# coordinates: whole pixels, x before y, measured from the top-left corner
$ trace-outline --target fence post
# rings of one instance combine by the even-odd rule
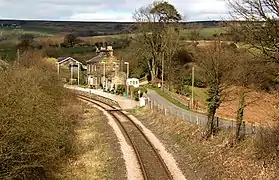
[[[164,111],[165,117],[167,114],[167,109],[165,107]]]
[[[196,122],[198,126],[199,124],[199,119],[197,115],[196,117]]]

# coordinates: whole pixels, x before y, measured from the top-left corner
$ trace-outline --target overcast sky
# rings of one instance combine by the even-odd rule
[[[0,0],[0,19],[27,19],[60,20],[94,21],[132,21],[132,12],[142,6],[152,3],[152,0]],[[172,4],[173,4],[186,19],[188,21],[211,20],[228,19],[228,11],[225,0],[167,0]]]

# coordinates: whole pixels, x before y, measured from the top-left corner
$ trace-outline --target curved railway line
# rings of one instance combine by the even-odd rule
[[[129,143],[132,147],[136,155],[142,174],[144,180],[157,179],[163,180],[166,179],[173,179],[172,175],[165,163],[163,159],[155,147],[144,133],[140,127],[126,114],[120,109],[118,109],[104,102],[89,98],[89,97],[79,94],[77,97],[83,100],[94,104],[108,112],[117,122],[120,127],[122,132]]]

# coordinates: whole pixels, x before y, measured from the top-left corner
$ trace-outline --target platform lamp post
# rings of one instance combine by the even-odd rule
[[[100,62],[103,64],[103,72],[104,80],[103,84],[105,87],[105,91],[107,87],[106,88],[107,84],[106,86],[106,72],[105,61]]]
[[[124,62],[125,65],[127,65],[127,71],[126,76],[127,74],[126,79],[126,98],[128,98],[129,92],[129,87],[127,83],[127,81],[129,77],[129,62]]]
[[[114,91],[116,94],[117,86],[117,72],[118,64],[115,62],[113,62],[113,63],[115,67],[114,66],[115,74],[115,87]]]

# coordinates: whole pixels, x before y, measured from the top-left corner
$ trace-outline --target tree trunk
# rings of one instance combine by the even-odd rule
[[[152,68],[150,72],[151,77],[151,81],[152,81],[156,78],[155,69],[156,68]]]
[[[244,114],[245,102],[245,95],[244,88],[242,88],[239,96],[239,102],[237,111],[236,120],[236,131],[235,138],[236,142],[240,141],[241,139],[245,134],[245,121],[243,121]],[[241,131],[242,130],[244,131]]]
[[[151,79],[152,82],[156,77],[155,61],[154,59],[150,59],[152,60],[149,60],[148,67],[149,67],[149,71]]]
[[[156,65],[155,78],[158,77],[159,73],[159,69]]]
[[[217,83],[218,84],[213,83],[209,89],[208,92],[209,98],[207,99],[208,103],[208,116],[207,129],[206,138],[208,138],[212,135],[215,135],[217,132],[217,125],[215,117],[216,112],[219,107],[221,102],[220,101],[220,93],[219,84]]]
[[[211,135],[215,135],[217,131],[215,116],[217,108],[216,107],[216,106],[211,107],[213,108],[209,108],[208,113],[207,131],[206,136],[208,139]]]

